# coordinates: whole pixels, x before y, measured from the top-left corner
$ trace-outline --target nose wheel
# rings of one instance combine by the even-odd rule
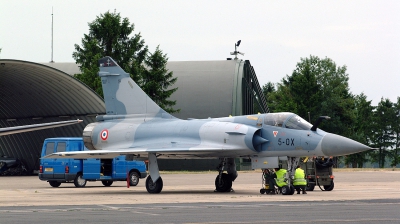
[[[295,191],[295,189],[293,185],[285,185],[287,186],[283,186],[281,190],[283,196],[284,195],[293,195]]]

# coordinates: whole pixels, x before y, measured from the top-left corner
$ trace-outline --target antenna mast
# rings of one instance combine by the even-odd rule
[[[231,55],[235,55],[234,61],[235,60],[239,59],[237,57],[238,54],[244,55],[244,53],[237,51],[237,47],[240,45],[241,41],[240,39],[236,44],[235,42],[235,51],[234,52],[230,52]]]
[[[52,12],[51,17],[52,15],[52,20],[51,35],[51,59],[50,63],[54,63],[53,58],[53,6],[52,8]]]

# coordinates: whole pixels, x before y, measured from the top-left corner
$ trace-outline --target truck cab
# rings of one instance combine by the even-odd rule
[[[42,158],[46,155],[57,152],[89,150],[84,147],[82,138],[74,137],[62,138],[51,138],[45,139],[42,149],[40,164],[39,179],[48,182],[53,187],[59,187],[63,183],[73,183],[77,187],[84,187],[88,181],[102,181],[104,186],[111,186],[114,181],[129,181],[130,186],[135,186],[139,183],[139,179],[147,177],[146,164],[142,161],[127,161],[124,156],[119,156],[112,159],[84,159],[62,158]]]

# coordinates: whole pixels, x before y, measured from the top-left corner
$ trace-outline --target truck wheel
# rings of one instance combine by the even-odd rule
[[[306,191],[313,191],[315,187],[315,184],[307,184],[306,189]]]
[[[334,187],[334,183],[332,180],[331,185],[324,185],[323,187],[325,191],[332,191]]]
[[[61,184],[61,182],[53,181],[49,181],[50,186],[55,187],[59,187]]]
[[[74,183],[75,186],[78,187],[85,187],[86,183],[86,180],[82,178],[82,174],[80,173],[78,173],[75,178]]]
[[[113,183],[113,181],[109,180],[103,180],[102,183],[104,186],[108,187],[112,185]]]
[[[150,193],[160,193],[163,187],[163,182],[161,177],[155,182],[152,181],[151,176],[148,176],[146,180],[146,188],[149,194]]]
[[[137,186],[139,182],[139,174],[137,172],[133,171],[132,170],[129,174],[129,180],[130,186]]]

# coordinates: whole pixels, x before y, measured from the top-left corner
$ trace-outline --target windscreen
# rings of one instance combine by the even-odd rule
[[[285,123],[285,127],[289,129],[306,130],[310,130],[312,126],[312,125],[305,120],[299,116],[298,115],[294,115]]]
[[[265,114],[264,120],[264,124],[267,125],[286,128],[290,129],[305,130],[310,130],[312,126],[312,125],[296,114],[285,112],[282,113],[269,113]]]
[[[291,113],[266,113],[264,119],[264,124],[267,125],[279,127],[283,127],[284,122],[291,116],[295,114]]]

